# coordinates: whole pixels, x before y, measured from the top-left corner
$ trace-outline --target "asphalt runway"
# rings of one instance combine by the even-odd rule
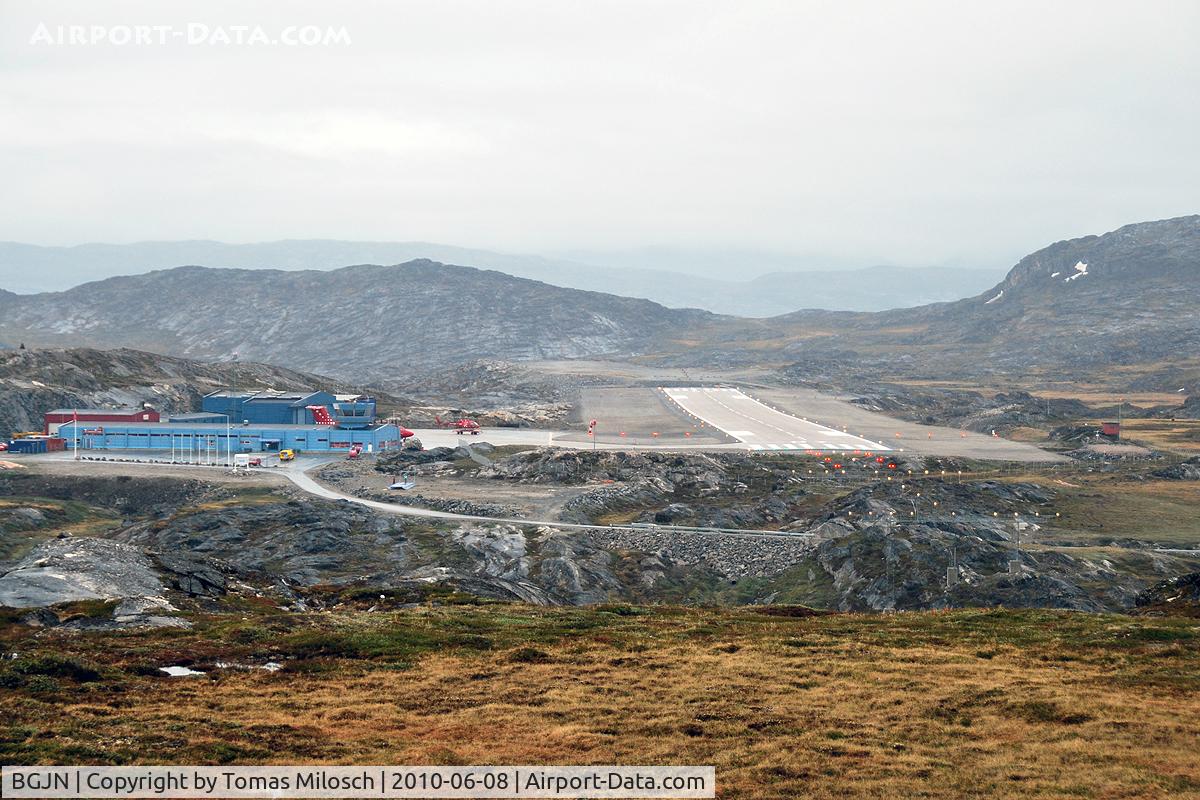
[[[711,427],[702,425],[659,392],[647,387],[586,387],[581,392],[581,417],[584,422],[594,419],[598,422],[594,432],[598,443],[631,446],[654,446],[677,445],[681,447],[736,444],[736,440]],[[586,434],[581,432],[580,441],[590,441]]]
[[[883,444],[860,437],[850,432],[829,427],[779,411],[734,388],[682,387],[663,387],[662,392],[684,411],[743,443],[751,450],[790,451],[861,451],[884,452],[891,449]]]

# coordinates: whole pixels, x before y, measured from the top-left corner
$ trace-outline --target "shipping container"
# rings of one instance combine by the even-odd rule
[[[45,439],[37,439],[28,438],[24,439],[14,439],[9,444],[9,452],[27,454],[39,454],[47,452],[47,443]]]

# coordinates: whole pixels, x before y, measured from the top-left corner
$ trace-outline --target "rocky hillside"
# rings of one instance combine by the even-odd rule
[[[228,590],[267,594],[302,609],[321,585],[370,587],[367,597],[399,589],[419,595],[436,587],[478,596],[540,604],[591,604],[613,599],[681,599],[683,587],[701,588],[720,584],[720,577],[707,565],[682,563],[546,527],[434,522],[379,513],[358,506],[251,489],[203,486],[191,481],[45,476],[23,472],[0,472],[0,607],[30,608],[83,600],[132,600],[184,605],[192,598],[218,598]],[[70,535],[71,522],[108,523],[102,537]],[[118,627],[147,620],[117,620]]]
[[[1154,365],[1162,369],[1162,383],[1174,390],[1188,377],[1180,374],[1179,365],[1194,365],[1200,341],[1200,215],[1129,225],[1109,233],[1055,243],[1022,259],[999,284],[980,295],[955,302],[872,314],[836,315],[825,312],[801,312],[776,319],[779,351],[803,364],[819,365],[832,359],[921,374],[968,375],[1065,370],[1078,374],[1115,365]]]
[[[698,457],[654,460],[635,481],[618,481],[610,494],[591,493],[586,511],[598,513],[636,501],[647,509],[640,528],[602,528],[581,533],[536,525],[427,520],[378,513],[374,510],[253,487],[207,485],[194,481],[41,475],[24,471],[0,472],[0,606],[27,608],[83,600],[157,600],[183,607],[196,598],[217,598],[228,592],[264,594],[300,609],[317,600],[322,585],[357,587],[365,598],[423,587],[536,604],[590,604],[609,601],[712,603],[796,603],[841,610],[925,609],[972,606],[1055,607],[1089,610],[1124,610],[1148,584],[1197,570],[1194,556],[1139,548],[1084,549],[1014,548],[1009,528],[1012,510],[1056,504],[1055,490],[1029,483],[927,481],[926,495],[963,512],[912,519],[904,513],[911,501],[896,482],[861,488],[814,506],[792,526],[815,537],[746,537],[668,530],[658,526],[710,520],[715,524],[753,524],[766,514],[787,513],[786,502],[772,507],[752,497],[762,487],[738,483],[740,461]],[[621,475],[637,462],[618,459],[559,459],[543,452],[501,464],[495,480],[528,481],[526,465],[545,462],[562,478],[588,473]],[[951,558],[960,568],[955,586],[944,585]],[[710,513],[714,505],[728,508],[724,519]],[[759,481],[775,483],[768,468]]]
[[[327,272],[224,269],[185,267],[99,281],[57,293],[0,297],[0,342],[133,347],[193,358],[224,359],[234,356],[341,376],[397,378],[419,368],[444,367],[479,358],[564,358],[662,349],[661,343],[712,315],[699,311],[667,309],[653,302],[567,289],[494,272],[418,260],[395,266],[354,266]]]
[[[106,350],[78,348],[74,349],[29,349],[0,350],[0,437],[14,431],[41,430],[43,413],[53,408],[131,406],[149,403],[162,412],[184,412],[197,409],[202,395],[224,386],[255,388],[296,389],[335,385],[331,379],[257,363],[207,363],[126,349]]]

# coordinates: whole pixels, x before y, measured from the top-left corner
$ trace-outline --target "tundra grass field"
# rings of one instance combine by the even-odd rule
[[[239,614],[192,614],[193,629],[96,634],[30,628],[11,614],[0,629],[1,762],[9,764],[76,763],[715,764],[719,797],[1200,797],[1200,620],[1040,611],[973,610],[885,615],[826,614],[792,606],[733,609],[613,606],[553,609],[471,602],[452,596],[413,605],[406,598],[344,593],[328,613],[286,613],[249,600]],[[204,675],[170,679],[158,668],[186,664]]]

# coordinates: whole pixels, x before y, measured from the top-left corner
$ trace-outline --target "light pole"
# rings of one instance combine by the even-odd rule
[[[219,413],[215,415],[224,417],[226,422],[226,440],[226,467],[232,466],[232,456],[231,449],[232,445],[231,440],[231,418],[229,414],[221,414]],[[219,447],[218,449],[218,458],[219,456]]]
[[[1020,527],[1019,512],[1014,512],[1013,517],[1013,534],[1014,550],[1012,559],[1010,563],[1010,573],[1015,574],[1019,571],[1021,562],[1020,555]]]

